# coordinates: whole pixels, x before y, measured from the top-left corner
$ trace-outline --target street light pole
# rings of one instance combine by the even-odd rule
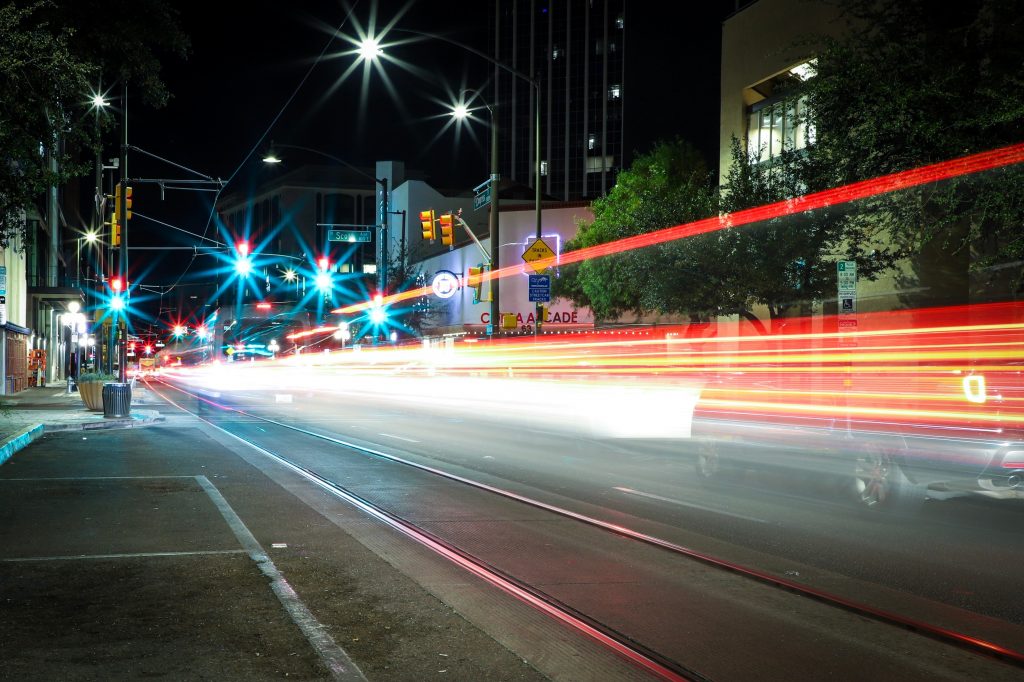
[[[496,263],[499,240],[500,223],[499,218],[499,198],[498,183],[500,178],[499,163],[499,140],[498,123],[496,111],[496,103],[482,102],[489,113],[491,133],[491,153],[490,176],[489,238],[491,246],[491,253],[488,261],[488,269],[492,271],[497,269]],[[491,330],[496,331],[500,330],[500,295],[498,279],[492,279],[490,283],[490,290],[491,298],[489,311]],[[461,103],[452,114],[457,118],[464,118],[469,116],[469,109]],[[460,90],[460,96],[470,93],[482,97],[478,90],[468,89]]]
[[[123,81],[122,91],[122,124],[123,142],[121,150],[120,165],[121,180],[122,184],[121,203],[118,214],[122,217],[119,263],[120,278],[124,285],[125,296],[128,296],[127,241],[127,231],[128,219],[126,211],[127,183],[128,176],[127,171],[128,133],[127,81]],[[124,320],[120,323],[119,373],[119,382],[124,383],[127,379],[127,305],[122,309]]]
[[[94,116],[94,131],[96,139],[95,160],[95,179],[93,229],[87,234],[98,235],[102,238],[104,226],[104,200],[102,150],[102,142],[99,119],[101,108],[106,107],[108,103],[102,94],[102,80],[99,89],[93,98]],[[96,365],[97,369],[101,368],[101,356],[102,346],[101,342],[100,351],[96,356]],[[98,272],[103,272],[102,257],[103,252],[101,247]],[[86,305],[87,311],[92,308],[87,291]],[[93,301],[99,300],[95,292],[93,292]],[[93,266],[94,274],[98,268]],[[78,267],[80,272],[80,257]],[[95,321],[95,311],[93,317]]]
[[[488,61],[498,69],[503,70],[528,83],[534,90],[534,110],[535,124],[534,128],[535,144],[534,174],[536,238],[540,239],[542,235],[541,180],[541,98],[540,82],[476,49],[458,42],[442,35],[406,29],[393,28],[393,31],[401,32],[441,41],[462,49]],[[499,246],[495,240],[491,248],[494,271],[500,269]],[[497,144],[497,137],[492,127],[492,168],[496,168],[497,155],[495,151]],[[537,323],[534,328],[538,330],[543,321],[539,319],[540,303],[536,305],[535,318]],[[494,304],[497,305],[497,279],[491,280],[494,293]],[[496,201],[497,188],[493,187],[492,201]],[[492,324],[501,323],[492,317]]]

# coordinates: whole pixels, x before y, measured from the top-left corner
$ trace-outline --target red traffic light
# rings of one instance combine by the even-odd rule
[[[318,259],[318,265],[320,270],[325,271],[329,268],[330,263],[328,257],[322,257]]]
[[[237,250],[240,255],[244,257],[244,256],[248,255],[249,251],[249,243],[246,241],[241,241],[237,243]]]
[[[121,278],[115,277],[110,280],[110,285],[111,289],[115,292],[120,292],[122,288],[122,282]]]

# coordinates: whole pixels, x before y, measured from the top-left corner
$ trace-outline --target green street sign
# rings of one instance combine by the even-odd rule
[[[371,232],[366,230],[328,230],[328,240],[332,242],[370,243],[371,239]]]
[[[474,197],[473,206],[474,210],[477,210],[489,204],[491,199],[491,189],[489,187],[482,192]]]

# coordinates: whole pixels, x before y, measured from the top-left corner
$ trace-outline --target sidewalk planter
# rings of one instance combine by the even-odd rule
[[[98,411],[103,410],[103,399],[102,397],[104,384],[117,380],[117,376],[110,374],[88,373],[84,373],[79,376],[78,382],[80,394],[84,403],[88,410],[93,411]]]
[[[102,387],[102,405],[105,418],[121,418],[130,417],[130,408],[132,392],[132,387],[130,383],[105,383]]]

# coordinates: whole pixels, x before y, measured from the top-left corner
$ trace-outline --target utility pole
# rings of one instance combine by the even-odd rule
[[[500,225],[499,202],[499,156],[498,107],[496,98],[491,113],[491,154],[489,236],[492,258],[490,264],[492,268],[496,267],[500,243],[499,234]],[[493,330],[496,336],[501,329],[499,293],[499,278],[490,279],[491,290],[490,319]],[[495,67],[495,90],[497,90],[497,80],[498,67]]]
[[[387,283],[387,268],[389,231],[388,226],[390,212],[388,178],[384,177],[375,180],[380,186],[380,199],[378,203],[378,226],[377,265],[377,294],[386,295]]]
[[[119,274],[123,286],[125,305],[120,312],[123,319],[119,320],[119,381],[123,383],[127,380],[127,327],[128,301],[127,234],[128,217],[127,212],[127,184],[128,180],[127,165],[128,139],[128,109],[127,104],[128,90],[127,81],[124,81],[122,91],[122,110],[123,114],[122,123],[123,138],[120,159],[122,191],[120,197],[119,213],[122,219],[119,260]]]

